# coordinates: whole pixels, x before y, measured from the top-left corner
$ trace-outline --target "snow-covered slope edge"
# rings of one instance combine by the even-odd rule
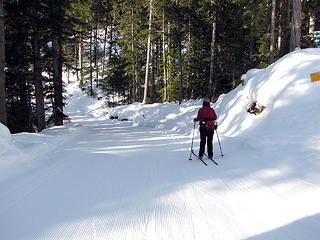
[[[254,134],[268,135],[281,134],[279,135],[292,134],[297,135],[306,134],[317,135],[319,132],[319,118],[318,103],[320,99],[320,82],[311,82],[310,77],[310,73],[320,71],[319,65],[320,59],[320,49],[308,49],[298,50],[286,55],[265,69],[252,69],[243,75],[244,85],[239,85],[238,87],[227,94],[221,95],[216,103],[212,105],[218,114],[219,132],[226,137]],[[138,103],[108,109],[108,117],[113,116],[117,116],[121,120],[125,119],[133,121],[135,125],[159,128],[166,130],[171,130],[179,133],[188,134],[193,127],[192,119],[196,116],[198,110],[201,105],[201,100],[190,100],[179,105],[171,103],[145,105]],[[259,106],[267,107],[258,115],[249,114],[247,111],[249,107],[254,101]]]
[[[48,128],[39,133],[20,133],[11,135],[9,131],[5,126],[0,124],[0,142],[1,146],[0,155],[0,181],[11,175],[13,170],[15,172],[22,170],[27,167],[31,167],[36,163],[33,159],[39,159],[39,156],[44,156],[45,159],[45,154],[54,150],[66,142],[79,136],[84,130],[79,124],[70,123],[64,126]]]
[[[318,134],[314,131],[319,131],[319,118],[318,103],[320,99],[320,86],[319,82],[311,82],[310,77],[310,73],[319,71],[320,53],[320,49],[306,49],[293,52],[283,57],[267,68],[244,75],[245,86],[241,85],[229,93],[220,97],[216,106],[218,112],[220,113],[219,120],[221,124],[220,129],[226,136],[237,136],[241,134],[247,135],[250,132],[254,131],[260,134],[278,134],[293,133],[297,135],[306,134]],[[267,108],[259,115],[252,115],[247,113],[247,109],[254,101]],[[275,132],[274,126],[281,130],[281,132]]]
[[[0,152],[0,169],[10,164],[10,162],[15,160],[16,158],[17,160],[17,156],[21,158],[23,155],[20,150],[19,150],[15,144],[11,134],[10,133],[7,127],[0,123],[0,147],[1,145]]]
[[[199,108],[202,104],[202,100],[189,100],[191,101],[183,102],[180,106],[176,103],[163,103],[149,104],[145,105],[140,103],[135,103],[128,106],[122,106],[110,109],[109,108],[109,112],[108,117],[117,117],[121,120],[128,120],[133,121],[134,125],[138,126],[149,127],[172,131],[176,133],[185,134],[189,134],[192,129],[193,125],[193,119],[196,115]]]

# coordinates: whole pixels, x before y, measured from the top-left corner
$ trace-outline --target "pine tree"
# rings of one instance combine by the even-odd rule
[[[310,0],[308,1],[304,1],[303,4],[303,9],[302,9],[304,17],[302,25],[304,27],[302,31],[304,31],[304,35],[302,41],[303,47],[313,47],[314,45],[313,41],[314,39],[314,31],[320,30],[320,2],[316,0]]]
[[[291,5],[291,1],[283,0],[279,0],[279,29],[278,46],[279,50],[278,51],[278,56],[279,58],[283,56],[288,53],[289,53],[290,47],[290,30],[289,26],[291,21],[290,16],[291,8],[290,10]]]
[[[150,57],[151,45],[151,40],[152,24],[153,12],[153,8],[152,1],[154,0],[149,0],[149,22],[148,33],[147,48],[146,65],[145,69],[146,69],[145,75],[144,92],[143,102],[144,104],[147,103],[147,98],[149,79],[149,71]]]
[[[64,20],[65,16],[64,11],[64,4],[67,4],[67,1],[58,1],[48,0],[49,20],[49,28],[51,35],[52,45],[51,49],[52,59],[53,86],[54,91],[53,114],[53,118],[55,126],[63,125],[64,114],[63,113],[63,86],[62,77],[63,55],[62,48]]]
[[[77,52],[74,52],[76,56],[73,58],[76,63],[77,78],[79,82],[79,87],[82,89],[85,84],[84,71],[85,67],[84,58],[85,52],[84,45],[86,44],[86,40],[88,35],[90,25],[89,21],[91,13],[90,7],[91,7],[90,2],[88,1],[77,0],[72,2],[70,7],[67,12],[68,16],[73,19],[74,23],[73,24],[73,30],[75,31],[76,41],[72,43],[77,45]]]
[[[5,28],[4,20],[3,1],[4,0],[0,0],[0,123],[7,125],[6,103],[5,92],[5,70],[4,72],[5,66],[5,39],[4,26]]]
[[[32,112],[31,95],[32,90],[33,74],[30,67],[31,52],[32,52],[30,41],[31,30],[28,19],[29,18],[28,7],[28,3],[24,2],[6,2],[5,6],[5,10],[8,14],[6,16],[6,50],[6,87],[7,109],[7,125],[11,132],[14,133],[25,131],[30,132],[34,131],[33,127],[34,117]]]
[[[276,35],[275,37],[276,31],[276,25],[275,27],[276,21],[276,0],[272,0],[271,18],[271,35],[270,52],[270,63],[272,63],[274,62],[275,52],[275,47],[276,49],[275,43]]]
[[[114,28],[115,34],[123,36],[115,42],[120,50],[119,55],[125,62],[125,74],[122,75],[127,77],[121,81],[128,82],[127,89],[127,94],[128,102],[143,101],[143,83],[145,78],[146,54],[146,50],[148,29],[148,17],[145,13],[148,8],[144,2],[133,0],[125,0],[123,1],[118,1],[113,7],[115,16],[121,16],[121,18],[114,19],[117,26]]]
[[[302,8],[301,4],[301,0],[292,0],[292,24],[290,40],[290,51],[294,51],[294,49],[301,46],[300,44],[301,40],[301,12]]]
[[[30,5],[30,23],[32,30],[32,39],[33,61],[33,69],[35,86],[36,108],[37,130],[40,132],[46,128],[45,117],[44,94],[43,85],[42,68],[41,63],[40,40],[40,32],[41,28],[40,24],[41,20],[40,14],[43,14],[39,8],[39,1],[34,0]]]

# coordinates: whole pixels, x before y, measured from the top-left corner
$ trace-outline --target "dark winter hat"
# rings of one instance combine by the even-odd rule
[[[210,99],[208,98],[204,98],[203,101],[203,107],[210,106]]]
[[[210,103],[210,99],[207,97],[203,99],[203,102]]]

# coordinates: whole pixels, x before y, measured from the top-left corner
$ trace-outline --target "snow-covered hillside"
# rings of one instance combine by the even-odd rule
[[[319,82],[311,82],[309,74],[320,71],[319,63],[320,55],[319,49],[305,49],[292,52],[265,69],[255,69],[249,70],[242,78],[245,84],[239,86],[235,89],[227,94],[221,96],[216,104],[212,105],[216,110],[219,116],[220,132],[227,136],[238,136],[250,132],[255,131],[260,135],[280,133],[284,133],[301,135],[303,133],[314,133],[319,130],[317,113],[318,106],[320,86]],[[138,103],[109,110],[109,114],[113,116],[119,116],[120,119],[130,119],[138,125],[142,125],[173,130],[185,133],[190,133],[190,123],[198,108],[201,104],[201,101],[189,101],[184,103],[179,107],[175,104],[163,104],[143,105]],[[267,109],[257,116],[248,114],[247,110],[253,102],[257,102],[257,106],[265,106]]]
[[[265,69],[252,69],[242,76],[243,84],[227,94],[221,95],[216,103],[212,104],[218,115],[219,126],[218,131],[224,155],[223,159],[215,134],[214,141],[214,157],[220,166],[209,163],[207,167],[197,160],[188,161],[194,124],[192,120],[202,104],[201,100],[184,101],[181,105],[171,103],[144,105],[139,103],[111,108],[105,107],[103,101],[94,100],[83,94],[74,81],[67,86],[68,100],[66,111],[72,121],[64,126],[51,128],[37,134],[23,133],[11,135],[4,126],[0,125],[0,232],[0,239],[202,239],[302,239],[315,240],[319,238],[320,210],[320,112],[318,107],[320,100],[320,82],[311,82],[309,73],[320,72],[320,49],[304,49],[290,53]],[[247,111],[255,102],[260,114],[251,114]],[[196,129],[194,148],[196,152],[199,147],[199,135]],[[119,118],[111,120],[111,116]]]

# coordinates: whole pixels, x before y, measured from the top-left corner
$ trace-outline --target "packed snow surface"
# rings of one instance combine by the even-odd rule
[[[147,239],[198,240],[271,239],[288,240],[299,239],[318,240],[320,235],[320,113],[319,109],[320,95],[320,82],[311,82],[309,73],[320,72],[320,49],[304,49],[290,53],[265,69],[251,69],[241,77],[244,83],[230,92],[219,97],[218,101],[212,105],[218,114],[220,149],[216,132],[214,138],[214,158],[219,163],[218,167],[207,159],[208,167],[194,157],[189,161],[193,131],[195,126],[193,148],[196,153],[199,148],[199,132],[192,120],[201,106],[202,100],[189,100],[180,105],[173,103],[143,105],[139,103],[113,108],[104,107],[104,102],[91,99],[78,89],[76,81],[67,85],[68,104],[65,110],[72,120],[64,126],[50,128],[40,133],[23,133],[11,135],[4,125],[0,125],[0,239],[6,240],[69,239]],[[247,111],[254,102],[262,112],[256,115]],[[110,120],[111,116],[119,119]]]

